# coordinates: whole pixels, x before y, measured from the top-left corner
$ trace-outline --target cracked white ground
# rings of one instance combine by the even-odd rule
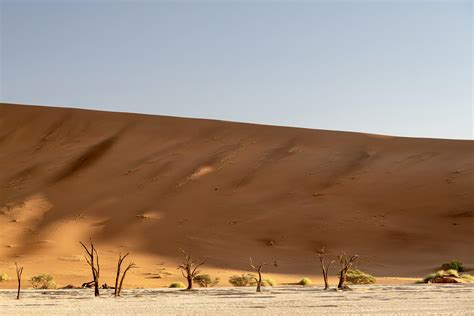
[[[474,314],[474,284],[453,284],[451,285],[389,285],[353,286],[354,291],[346,292],[325,291],[320,287],[302,287],[292,286],[267,288],[261,293],[255,293],[253,288],[218,288],[198,289],[191,292],[175,289],[134,289],[124,290],[120,299],[113,298],[111,290],[103,290],[100,298],[94,298],[92,290],[23,290],[21,300],[15,300],[16,290],[0,290],[0,310],[2,315],[101,315],[105,314],[122,315],[149,315],[153,314],[172,315],[209,315],[238,314],[244,315],[255,314],[284,314],[288,315],[301,314],[426,314]]]

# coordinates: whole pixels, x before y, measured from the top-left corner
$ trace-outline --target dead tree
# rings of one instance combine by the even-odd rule
[[[123,273],[121,278],[120,278],[121,268],[122,264],[124,260],[129,254],[129,252],[122,257],[120,253],[117,265],[117,271],[115,283],[114,294],[115,297],[120,296],[124,280],[126,275],[129,270],[136,267],[136,265],[132,262],[126,267]],[[120,283],[119,282],[119,277],[120,279]]]
[[[130,263],[124,271],[124,272],[120,281],[118,292],[118,296],[120,296],[123,284],[123,282],[125,278],[127,272],[131,269],[136,267],[135,263],[131,262],[133,263]]]
[[[21,278],[23,270],[23,267],[19,267],[17,263],[15,261],[16,270],[17,280],[18,284],[17,295],[16,299],[19,300],[20,298],[21,282]]]
[[[195,277],[195,276],[199,274],[198,267],[205,263],[203,262],[205,261],[193,260],[191,254],[191,249],[186,252],[184,250],[180,249],[184,257],[185,262],[178,266],[178,268],[181,272],[183,276],[187,279],[188,286],[187,286],[186,290],[192,290],[193,285],[193,281]]]
[[[87,262],[91,269],[93,279],[94,287],[94,294],[97,298],[100,295],[99,290],[99,278],[100,272],[99,257],[96,248],[95,248],[91,238],[90,239],[90,249],[82,242],[79,243],[82,245],[86,252],[85,258]]]
[[[257,284],[256,292],[261,292],[262,278],[261,272],[263,267],[264,266],[268,263],[263,263],[256,265],[254,265],[251,256],[250,258],[250,267],[255,271],[258,273],[258,280],[255,276],[255,282],[256,280]]]
[[[341,267],[339,273],[339,278],[338,289],[345,290],[350,290],[350,289],[346,284],[346,276],[347,272],[353,265],[358,258],[358,255],[352,255],[349,259],[344,252],[340,252],[342,253],[338,256]]]
[[[123,255],[119,254],[119,258],[117,264],[117,268],[115,282],[114,292],[114,296],[118,296],[118,287],[121,270],[121,268],[123,261],[129,254],[130,253],[126,253],[123,257],[121,256]]]
[[[322,248],[318,250],[318,254],[320,262],[320,264],[322,272],[325,285],[324,291],[325,290],[329,289],[328,276],[329,270],[331,266],[335,261],[336,260],[333,260],[326,265],[324,259],[325,249],[323,246]]]

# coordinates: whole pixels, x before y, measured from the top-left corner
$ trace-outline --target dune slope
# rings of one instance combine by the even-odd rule
[[[273,263],[271,270],[277,273],[309,273],[317,268],[314,249],[324,245],[332,257],[342,250],[361,255],[360,266],[377,275],[405,276],[422,275],[443,261],[455,258],[473,265],[474,183],[474,141],[404,138],[355,133],[268,126],[219,121],[59,108],[0,104],[0,268],[20,258],[50,267],[62,261],[65,268],[82,254],[77,242],[91,236],[110,251],[103,259],[114,263],[114,249],[121,249],[174,262],[179,254],[177,249],[191,247],[196,254],[207,258],[207,266],[245,270],[249,256]]]

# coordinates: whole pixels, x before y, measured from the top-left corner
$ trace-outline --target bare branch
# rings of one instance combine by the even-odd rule
[[[331,265],[335,263],[335,260],[333,260],[328,264],[327,269],[328,271],[329,269],[331,266]]]
[[[200,261],[202,262],[197,263],[194,268],[192,272],[193,277],[194,276],[196,272],[197,268],[205,263],[205,261]]]
[[[93,255],[90,253],[92,252],[89,252],[88,248],[85,246],[83,242],[79,241],[79,242],[83,247],[89,256]]]
[[[251,256],[250,259],[250,265],[255,271],[257,269],[253,263],[252,258]]]

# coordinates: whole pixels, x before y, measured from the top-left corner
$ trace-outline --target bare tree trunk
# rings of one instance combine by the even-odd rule
[[[339,280],[337,288],[340,289],[341,289],[345,286],[346,280],[346,274],[344,270],[342,268],[339,273]]]
[[[256,292],[261,292],[261,284],[262,282],[261,269],[258,270],[258,275],[259,277],[257,283],[257,287]]]
[[[97,298],[100,295],[99,290],[99,278],[100,272],[99,257],[96,249],[95,248],[91,238],[90,239],[90,250],[86,247],[84,243],[80,242],[80,243],[83,247],[85,250],[87,255],[85,257],[86,261],[91,268],[94,284],[94,294]]]
[[[120,295],[118,288],[120,275],[121,269],[122,264],[124,259],[130,254],[128,253],[122,257],[121,254],[119,254],[119,258],[117,264],[117,269],[115,283],[114,292],[114,296],[116,297]]]
[[[21,278],[23,270],[23,267],[18,267],[18,264],[15,262],[16,269],[17,279],[18,284],[17,295],[16,299],[18,300],[20,299],[21,283]]]
[[[117,297],[118,295],[118,285],[121,267],[121,255],[119,255],[119,259],[118,261],[116,274],[114,290],[114,296]]]
[[[130,263],[124,271],[122,277],[121,277],[118,289],[117,296],[120,296],[124,280],[128,271],[131,269],[136,267],[136,266],[133,262],[131,263]]]
[[[193,286],[193,280],[190,273],[188,271],[187,277],[187,281],[188,285],[187,286],[187,290],[192,290]]]
[[[328,271],[323,271],[323,277],[325,285],[324,290],[328,290],[329,289],[328,276]]]
[[[99,282],[97,278],[96,278],[94,282],[94,295],[95,297],[99,297],[100,296],[99,287]]]

